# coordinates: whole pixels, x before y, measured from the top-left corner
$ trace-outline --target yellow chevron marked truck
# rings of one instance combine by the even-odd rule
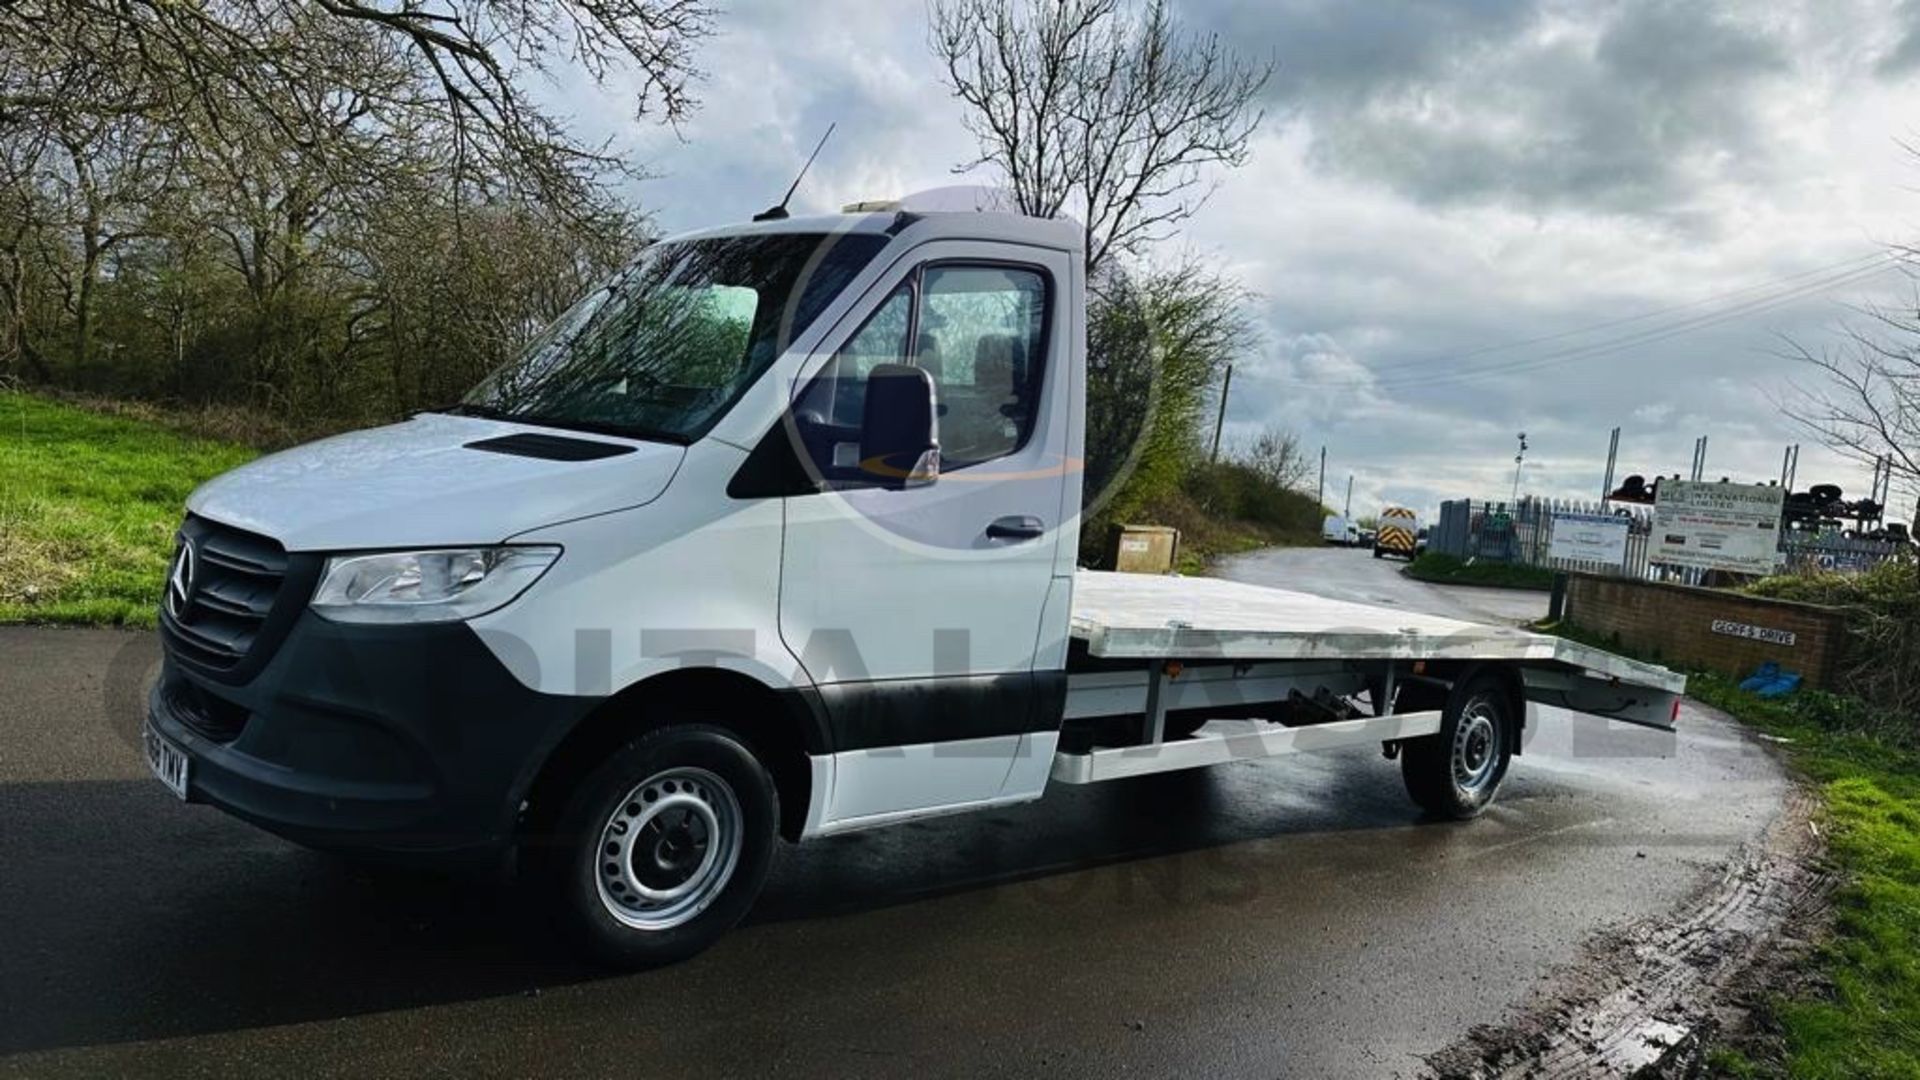
[[[1374,558],[1381,558],[1388,554],[1399,556],[1410,560],[1416,555],[1417,536],[1421,528],[1417,511],[1402,507],[1390,506],[1383,509],[1379,517],[1372,550]]]

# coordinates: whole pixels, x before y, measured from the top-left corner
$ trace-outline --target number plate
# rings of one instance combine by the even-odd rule
[[[145,752],[150,769],[159,780],[181,800],[186,800],[188,796],[189,759],[183,750],[169,742],[149,725],[143,729]]]

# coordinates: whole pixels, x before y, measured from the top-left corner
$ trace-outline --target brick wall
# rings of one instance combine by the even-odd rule
[[[1848,639],[1842,612],[1810,604],[1743,596],[1718,590],[1575,574],[1568,585],[1566,619],[1585,630],[1618,637],[1624,647],[1636,653],[1659,656],[1663,662],[1711,670],[1743,678],[1765,661],[1776,661],[1783,669],[1801,673],[1807,685],[1832,690]],[[1793,643],[1742,636],[1755,631],[1776,639],[1791,633]],[[1721,633],[1714,630],[1715,622],[1723,624]]]

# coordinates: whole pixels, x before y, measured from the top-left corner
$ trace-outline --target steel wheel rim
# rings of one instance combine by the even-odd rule
[[[659,772],[635,785],[611,812],[601,830],[594,871],[598,895],[607,912],[620,923],[638,930],[662,931],[686,924],[711,905],[728,883],[739,860],[744,834],[743,817],[738,800],[727,781],[705,769],[679,767]]]
[[[1477,700],[1469,703],[1463,711],[1454,735],[1451,760],[1455,784],[1464,792],[1477,795],[1493,781],[1499,760],[1499,729],[1493,704],[1482,700]]]

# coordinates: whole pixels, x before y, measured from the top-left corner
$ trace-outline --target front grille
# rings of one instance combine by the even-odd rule
[[[288,571],[288,557],[282,545],[269,538],[189,515],[179,531],[183,542],[193,547],[193,567],[184,604],[163,595],[160,621],[176,657],[203,669],[218,672],[232,671],[245,661],[258,642],[280,596]],[[167,589],[175,590],[175,567],[170,564]]]

